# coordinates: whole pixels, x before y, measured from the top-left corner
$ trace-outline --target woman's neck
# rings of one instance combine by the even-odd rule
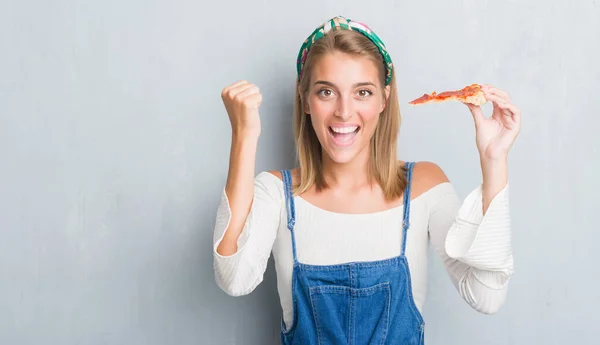
[[[369,167],[369,154],[368,149],[360,153],[351,161],[344,163],[339,163],[335,162],[323,151],[323,176],[325,181],[329,187],[339,187],[352,189],[372,184]]]

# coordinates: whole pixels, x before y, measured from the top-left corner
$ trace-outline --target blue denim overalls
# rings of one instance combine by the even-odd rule
[[[301,263],[297,260],[294,230],[295,212],[290,170],[282,171],[286,200],[288,227],[291,233],[294,264],[292,278],[293,323],[287,332],[282,320],[281,342],[285,345],[299,344],[304,345],[318,344],[323,345],[343,344],[356,345],[386,344],[403,345],[424,344],[424,322],[413,300],[410,274],[405,252],[406,237],[409,226],[410,196],[413,162],[407,162],[407,185],[404,195],[403,236],[401,255],[388,259],[365,262],[354,262],[332,265],[310,265]]]

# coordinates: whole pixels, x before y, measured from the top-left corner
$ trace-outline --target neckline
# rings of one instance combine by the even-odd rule
[[[319,211],[325,213],[336,216],[351,217],[355,216],[358,217],[372,216],[376,216],[396,211],[403,209],[404,205],[403,201],[400,205],[394,207],[383,210],[373,212],[363,213],[347,213],[331,211],[320,207],[313,204],[302,197],[298,195],[292,197],[300,200],[310,207]],[[434,190],[442,186],[451,184],[451,181],[444,181],[434,186],[410,200],[410,204],[423,198]],[[280,185],[282,189],[285,189],[283,180],[271,173],[267,173],[268,175],[277,180]],[[283,196],[285,200],[285,191]]]
[[[386,209],[378,211],[362,213],[352,213],[338,212],[325,209],[316,205],[312,203],[300,196],[294,196],[295,199],[298,200],[307,205],[311,208],[323,213],[329,214],[334,216],[349,217],[361,217],[378,216],[383,215],[387,213],[394,213],[403,209],[404,207],[404,202],[400,203],[400,205],[396,206]],[[418,197],[410,201],[411,203],[415,200],[421,196]]]
[[[320,212],[328,214],[335,216],[346,217],[369,217],[380,216],[389,213],[394,213],[399,211],[404,208],[404,202],[400,203],[400,205],[396,206],[386,209],[378,211],[362,213],[351,213],[337,212],[325,209],[314,204],[310,202],[302,197],[297,195],[292,197],[295,199],[301,201],[310,207],[319,211]],[[422,193],[417,196],[409,201],[412,204],[417,201],[418,201],[428,194],[433,190],[445,184],[447,184],[450,182],[442,182]],[[283,187],[283,181],[279,180],[282,182]]]

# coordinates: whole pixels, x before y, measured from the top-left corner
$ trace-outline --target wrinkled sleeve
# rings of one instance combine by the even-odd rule
[[[452,185],[447,183],[439,197],[433,203],[430,210],[429,229],[430,239],[435,250],[441,258],[446,269],[454,285],[464,300],[477,311],[486,314],[492,314],[498,311],[505,301],[510,278],[513,272],[513,259],[511,241],[511,221],[508,194],[508,183],[494,198],[484,216],[482,208],[482,186],[480,185],[467,196],[461,203]]]
[[[241,296],[251,293],[262,281],[277,233],[280,221],[280,215],[282,204],[281,180],[267,172],[261,172],[254,178],[254,195],[252,205],[237,244],[238,248],[236,253],[226,256],[220,255],[216,250],[223,238],[231,219],[231,210],[228,198],[224,188],[217,211],[213,237],[213,251],[215,280],[218,286],[230,296]]]

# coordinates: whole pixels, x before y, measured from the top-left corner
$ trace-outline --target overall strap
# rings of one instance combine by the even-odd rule
[[[404,203],[403,224],[403,235],[402,248],[401,255],[405,256],[405,251],[407,239],[407,231],[410,225],[409,223],[410,213],[410,199],[412,180],[412,175],[414,164],[414,162],[406,162],[407,173],[406,171],[407,184],[404,193]]]
[[[293,194],[291,173],[290,170],[281,170],[282,174],[284,186],[285,197],[286,201],[287,219],[287,226],[291,233],[292,245],[294,264],[298,263],[296,252],[296,244],[294,232],[295,218],[295,208]]]

